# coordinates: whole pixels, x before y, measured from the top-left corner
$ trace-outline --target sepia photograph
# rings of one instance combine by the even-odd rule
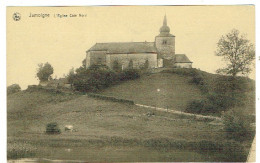
[[[198,5],[166,6],[68,6],[44,7],[6,6],[6,59],[7,137],[6,160],[11,163],[22,162],[255,162],[256,140],[256,81],[255,28],[255,5]]]

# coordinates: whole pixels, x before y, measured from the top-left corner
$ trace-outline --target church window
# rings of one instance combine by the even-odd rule
[[[164,45],[167,44],[167,40],[163,40],[163,43]]]
[[[97,64],[102,64],[102,58],[100,57],[98,57],[97,62]]]

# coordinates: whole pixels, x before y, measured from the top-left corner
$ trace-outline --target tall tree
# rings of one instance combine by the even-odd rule
[[[38,64],[37,72],[37,76],[41,82],[48,81],[51,77],[52,73],[53,75],[54,70],[52,66],[47,61],[44,65],[43,63]]]
[[[246,75],[251,72],[252,69],[249,67],[252,65],[253,61],[255,58],[255,54],[254,45],[244,36],[246,35],[240,35],[239,31],[235,29],[234,28],[231,32],[221,37],[217,44],[217,48],[216,53],[215,51],[216,56],[220,56],[224,58],[222,59],[227,62],[227,66],[223,68],[217,70],[217,73],[220,73],[235,76],[239,74]]]
[[[73,83],[74,85],[75,76],[75,72],[73,67],[72,67],[69,72],[67,76],[68,81],[70,84],[72,89],[72,87]]]

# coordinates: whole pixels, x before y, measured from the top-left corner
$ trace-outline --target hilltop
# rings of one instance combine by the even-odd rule
[[[149,73],[142,75],[139,79],[127,81],[100,91],[98,93],[102,95],[110,96],[124,99],[133,100],[135,103],[153,106],[166,108],[174,110],[185,111],[189,104],[193,101],[205,100],[209,94],[215,94],[216,88],[220,85],[224,90],[231,77],[215,74],[210,73],[196,69],[166,69],[159,72],[153,73]],[[246,85],[241,87],[246,87],[241,90],[247,95],[243,99],[246,104],[247,108],[247,112],[250,114],[255,114],[255,81],[251,79],[243,77],[237,77],[236,80],[240,83]],[[221,82],[217,83],[220,79]]]

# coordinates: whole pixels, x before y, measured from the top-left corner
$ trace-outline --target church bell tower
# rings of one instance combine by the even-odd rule
[[[175,36],[171,34],[170,33],[170,29],[167,25],[167,19],[165,14],[163,22],[163,26],[160,29],[160,33],[159,35],[155,37],[155,45],[158,51],[158,59],[163,59],[164,65],[164,67],[172,66],[170,65],[169,65],[175,54]],[[168,62],[170,63],[167,63]]]

